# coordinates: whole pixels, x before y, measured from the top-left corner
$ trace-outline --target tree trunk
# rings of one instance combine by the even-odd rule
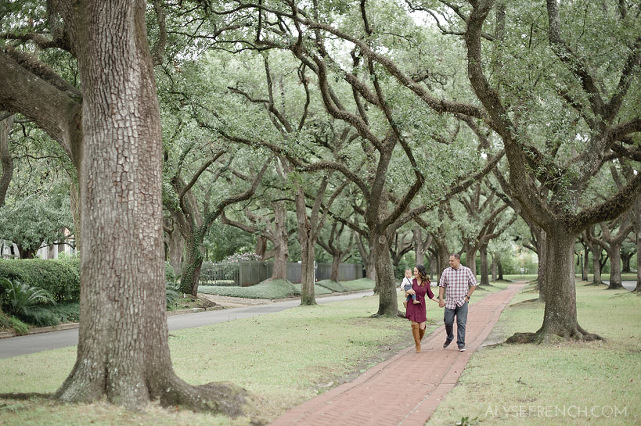
[[[466,266],[471,270],[473,275],[476,276],[476,255],[477,249],[473,247],[469,246],[471,247],[466,251]],[[448,259],[449,261],[449,257],[448,255]]]
[[[183,237],[178,230],[175,230],[169,234],[168,255],[170,264],[174,270],[175,275],[178,280],[182,275],[182,266],[185,241]]]
[[[449,248],[445,239],[439,238],[437,239],[435,238],[436,247],[438,255],[437,256],[437,260],[438,264],[437,269],[437,281],[439,281],[443,270],[449,267],[449,254],[450,256]]]
[[[495,254],[492,256],[491,269],[492,281],[496,281],[497,279],[497,257]]]
[[[301,247],[301,284],[302,282],[301,291],[301,305],[316,305],[315,294],[315,276],[314,245],[308,239],[306,247]]]
[[[359,250],[365,271],[365,277],[376,281],[376,273],[374,257],[373,250],[373,245],[370,240],[367,248],[363,242],[362,236],[358,235],[356,239],[357,246]]]
[[[186,255],[180,281],[180,289],[184,294],[188,294],[195,298],[197,297],[200,274],[204,259],[203,248],[201,243],[196,240],[197,237],[191,234],[194,238],[189,238],[186,242]]]
[[[260,235],[259,234],[256,238],[256,240],[255,253],[259,256],[262,261],[266,261],[265,256],[267,249],[267,240],[264,236]]]
[[[398,302],[395,282],[394,271],[390,254],[388,241],[384,234],[374,235],[372,240],[374,244],[373,248],[376,268],[376,284],[378,288],[379,300],[379,308],[376,316],[398,316]]]
[[[640,293],[641,293],[641,227],[638,227],[636,232],[637,236],[637,286],[634,290],[635,292]],[[639,202],[636,203],[639,204]]]
[[[489,285],[488,267],[487,252],[487,246],[482,246],[480,249],[480,259],[481,263],[480,264],[481,268],[480,285]]]
[[[296,209],[298,228],[298,237],[301,249],[301,305],[316,305],[315,294],[315,270],[314,266],[315,262],[315,239],[313,233],[312,225],[307,215],[306,199],[302,188],[298,187],[296,197]]]
[[[332,263],[330,277],[330,281],[338,282],[339,274],[339,269],[341,261],[341,255],[336,253],[334,253],[332,259]]]
[[[601,266],[600,259],[602,248],[595,242],[592,246],[591,251],[593,255],[593,271],[594,269],[592,285],[598,285],[602,284],[601,271]]]
[[[283,202],[274,202],[274,265],[271,279],[279,279],[286,280],[287,266],[289,252],[288,249],[288,235],[286,227],[286,210]]]
[[[558,337],[582,340],[590,340],[599,339],[597,335],[588,333],[580,327],[577,321],[574,263],[574,246],[577,235],[571,234],[566,231],[563,223],[559,223],[552,232],[546,232],[546,277],[544,289],[545,297],[545,306],[543,323],[541,329],[534,335],[534,341],[541,342],[550,342]]]
[[[4,205],[6,194],[13,176],[14,167],[13,160],[9,147],[9,136],[14,120],[14,115],[12,115],[0,122],[0,162],[2,166],[2,174],[0,178],[0,208]]]
[[[21,259],[34,259],[36,256],[37,249],[25,249],[18,245],[17,246],[20,260]]]
[[[582,276],[582,281],[586,281],[587,282],[589,278],[588,276],[589,268],[589,252],[586,248],[582,261],[583,259]]]
[[[74,243],[76,252],[81,251],[81,223],[80,200],[80,190],[78,182],[73,178],[70,187],[70,205],[71,213],[73,218],[74,226]]]
[[[631,266],[630,268],[631,261],[632,256],[633,258],[633,253],[625,253],[621,252],[621,258],[622,266],[621,273],[630,273],[631,271]]]
[[[538,259],[537,282],[537,289],[539,292],[539,301],[544,302],[545,300],[545,288],[547,276],[547,257],[546,253],[547,247],[547,233],[537,225],[533,225],[531,228],[532,232],[535,236]]]
[[[608,289],[619,289],[623,288],[622,284],[621,273],[621,245],[614,242],[611,244],[611,248],[609,252],[610,262],[610,281]]]
[[[55,255],[54,250],[55,246],[54,244],[50,244],[48,247],[47,252],[47,259],[51,259],[50,260],[55,258]]]
[[[498,280],[502,281],[504,280],[503,273],[503,269],[501,261],[500,262],[500,258],[497,262]]]
[[[56,394],[64,402],[98,401],[104,396],[111,402],[133,408],[144,406],[150,399],[159,398],[164,405],[185,405],[193,408],[220,410],[225,407],[212,388],[188,386],[175,375],[170,358],[166,317],[162,223],[162,152],[160,118],[151,59],[146,37],[145,3],[139,0],[120,4],[95,1],[75,2],[55,1],[54,12],[61,13],[69,28],[77,58],[83,94],[82,128],[84,132],[80,170],[81,232],[82,236],[80,322],[77,360],[70,374]]]
[[[437,260],[434,256],[430,256],[429,258],[430,264],[430,278],[432,281],[435,275],[436,275],[438,281],[439,274],[438,269],[438,264]]]

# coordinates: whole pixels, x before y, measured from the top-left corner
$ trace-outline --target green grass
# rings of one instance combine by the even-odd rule
[[[300,290],[295,285],[288,281],[284,280],[267,280],[256,285],[247,287],[227,286],[199,286],[198,293],[212,294],[226,296],[246,298],[269,299],[280,299],[295,296],[300,294]]]
[[[637,424],[641,422],[641,338],[638,325],[641,319],[641,298],[626,291],[608,291],[603,287],[578,285],[579,322],[584,328],[608,338],[606,342],[568,343],[553,346],[503,345],[489,346],[475,353],[459,381],[435,413],[429,424],[455,424],[465,417],[472,423],[495,424],[532,423],[536,424],[563,423]],[[368,368],[413,344],[407,321],[400,318],[370,318],[378,309],[378,296],[368,296],[349,301],[290,309],[278,313],[197,328],[170,332],[170,345],[174,367],[179,376],[193,384],[224,381],[236,382],[258,397],[259,409],[268,422],[288,409],[341,383],[353,379]],[[131,412],[105,403],[60,405],[39,395],[23,400],[0,397],[0,423],[14,425],[118,424],[169,425],[247,425],[250,419],[242,418],[234,422],[222,417],[182,410],[164,409],[153,403],[143,412]],[[60,386],[72,368],[77,353],[74,347],[0,360],[0,392],[52,393]],[[542,322],[542,305],[532,300],[538,295],[524,290],[505,311],[490,339],[502,340],[516,332],[536,331]],[[623,418],[599,418],[569,417],[536,417],[528,410],[528,418],[515,417],[531,407],[541,410],[578,409],[586,406],[627,410]],[[428,306],[428,333],[442,321],[442,310]],[[475,291],[472,303],[489,293],[505,287],[503,282]]]
[[[309,307],[299,307],[273,314],[197,328],[170,332],[169,340],[173,364],[178,375],[192,385],[229,380],[242,386],[258,397],[265,420],[272,420],[290,408],[360,374],[372,366],[394,355],[411,344],[411,334],[407,321],[401,318],[370,318],[378,309],[378,296],[368,296],[353,300]],[[235,423],[225,418],[185,411],[165,410],[154,404],[144,413],[134,413],[102,403],[90,404],[58,405],[37,395],[25,401],[0,397],[0,424],[74,424],[69,419],[82,418],[77,424],[95,423],[100,424],[247,424],[249,419],[240,419]],[[73,366],[76,348],[66,348],[29,355],[0,360],[0,388],[2,393],[53,393],[61,385]],[[435,308],[428,313],[429,330],[435,328],[441,313]]]
[[[199,293],[213,294],[223,296],[264,299],[281,299],[300,295],[301,288],[301,284],[293,284],[288,281],[282,280],[267,280],[256,285],[248,287],[226,286],[199,286]],[[353,291],[370,290],[374,288],[375,283],[372,279],[363,278],[357,280],[347,281],[338,283],[327,280],[315,283],[315,295],[326,295],[335,292],[346,292]]]
[[[462,375],[457,386],[449,393],[430,420],[429,425],[452,425],[466,417],[484,424],[585,424],[589,423],[630,425],[641,423],[641,327],[641,298],[625,290],[612,291],[603,286],[587,286],[583,283],[577,283],[577,304],[579,324],[588,331],[604,336],[606,341],[588,342],[569,342],[553,345],[512,345],[502,344],[487,347],[475,353]],[[536,332],[542,322],[543,304],[534,300],[539,295],[528,288],[516,297],[503,313],[490,338],[495,341],[502,341],[516,332]]]

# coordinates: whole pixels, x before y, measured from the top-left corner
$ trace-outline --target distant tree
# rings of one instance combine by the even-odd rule
[[[628,215],[625,215],[611,223],[602,223],[599,227],[601,231],[599,236],[598,234],[592,235],[592,241],[600,245],[607,253],[610,260],[610,278],[609,289],[618,289],[622,288],[621,273],[621,247],[624,241],[633,230],[633,226]]]
[[[73,221],[70,209],[68,196],[53,193],[46,197],[35,195],[24,198],[3,207],[0,211],[0,238],[13,242],[17,247],[21,259],[30,259],[35,257],[37,251],[43,246],[64,241],[66,236],[65,230],[73,230]]]

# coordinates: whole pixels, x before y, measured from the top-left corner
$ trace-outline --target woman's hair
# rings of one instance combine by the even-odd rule
[[[430,280],[427,274],[426,267],[425,269],[424,265],[416,265],[416,269],[418,270],[420,278],[421,278],[421,284],[426,283],[429,285],[430,284]]]

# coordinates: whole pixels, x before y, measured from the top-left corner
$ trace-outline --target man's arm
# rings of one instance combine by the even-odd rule
[[[472,273],[468,268],[469,279],[468,277],[468,290],[466,296],[466,302],[470,300],[471,296],[477,287],[478,285],[476,281],[476,279]]]

